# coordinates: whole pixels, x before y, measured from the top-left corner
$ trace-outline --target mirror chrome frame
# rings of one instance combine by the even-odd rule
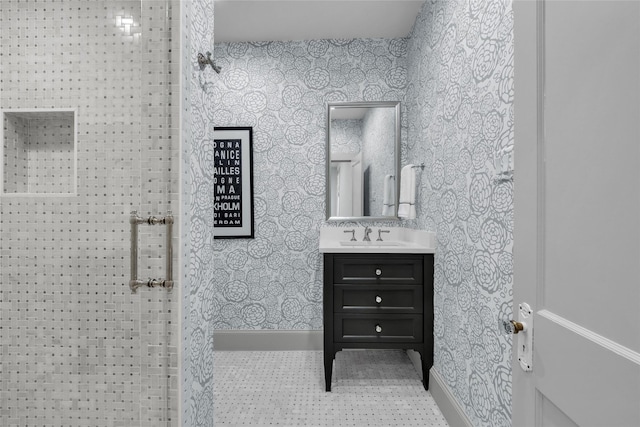
[[[325,196],[325,215],[326,221],[399,221],[398,212],[399,202],[400,180],[401,140],[401,105],[400,101],[371,101],[367,102],[327,102],[326,129],[326,147]],[[337,108],[373,108],[376,107],[391,107],[395,108],[395,129],[394,160],[395,168],[394,173],[396,186],[395,191],[395,216],[373,216],[343,217],[331,216],[330,180],[331,156],[331,110]]]

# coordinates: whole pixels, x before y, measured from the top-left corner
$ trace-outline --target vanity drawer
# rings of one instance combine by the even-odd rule
[[[391,315],[361,314],[341,314],[335,316],[334,342],[388,343],[402,342],[411,343],[423,342],[423,315],[401,315],[403,314]]]
[[[360,285],[334,285],[334,303],[333,307],[335,312],[367,313],[390,313],[421,314],[423,311],[423,286],[419,285],[391,285],[371,287]]]
[[[367,284],[380,283],[411,284],[418,285],[423,283],[423,257],[412,255],[396,255],[392,254],[374,255],[369,256],[359,255],[347,255],[335,256],[333,262],[333,284]]]

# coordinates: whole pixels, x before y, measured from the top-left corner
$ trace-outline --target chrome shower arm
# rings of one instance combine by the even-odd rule
[[[219,74],[221,71],[221,67],[215,64],[215,63],[211,57],[211,52],[206,52],[206,58],[202,53],[198,53],[197,60],[199,67],[201,71],[205,69],[207,65],[211,65],[211,66],[215,72]]]

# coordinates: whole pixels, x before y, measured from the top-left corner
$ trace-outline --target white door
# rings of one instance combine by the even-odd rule
[[[514,306],[527,301],[533,309],[533,372],[523,372],[517,361],[517,348],[514,344],[513,385],[513,426],[640,426],[640,1],[518,1],[514,3],[515,17],[515,185]]]
[[[363,205],[363,182],[362,159],[362,152],[359,152],[351,162],[352,190],[352,216],[363,216],[364,212]]]
[[[351,162],[342,162],[338,164],[338,197],[337,195],[338,203],[338,217],[346,217],[353,216],[352,209],[353,211],[353,202],[352,204],[353,194],[352,173]]]

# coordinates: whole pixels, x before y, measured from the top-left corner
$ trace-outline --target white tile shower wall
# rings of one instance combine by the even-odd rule
[[[217,64],[222,66],[222,73],[213,77],[208,91],[214,107],[203,120],[208,123],[207,136],[211,145],[213,126],[252,126],[254,130],[254,189],[256,239],[216,239],[213,252],[215,293],[208,295],[213,304],[212,320],[216,329],[322,329],[322,284],[321,259],[318,250],[319,228],[325,220],[325,142],[326,101],[347,101],[402,100],[406,84],[406,39],[336,39],[313,41],[234,43],[216,45],[214,56]]]
[[[179,7],[178,0],[140,0],[142,32],[140,41],[141,63],[141,162],[140,167],[141,181],[140,215],[165,215],[170,211],[179,222],[179,153],[180,147],[179,128],[179,60]],[[152,427],[164,422],[168,425],[177,425],[179,376],[178,369],[179,324],[178,313],[178,291],[168,292],[161,289],[143,289],[139,291],[140,296],[141,328],[141,425]],[[139,234],[141,261],[138,272],[140,278],[165,278],[165,246],[166,226],[140,227]],[[175,287],[179,287],[178,268],[178,251],[174,250],[173,258]],[[174,226],[173,247],[177,249],[179,242],[177,232],[178,228]]]
[[[40,425],[91,426],[147,426],[174,425],[177,421],[177,299],[161,289],[142,289],[132,296],[127,285],[129,278],[129,212],[136,208],[142,215],[162,213],[177,203],[177,169],[170,157],[177,149],[175,103],[170,99],[172,70],[168,64],[170,11],[165,1],[124,1],[36,0],[1,2],[1,107],[5,109],[78,108],[78,196],[41,198],[4,196],[0,199],[1,255],[0,309],[2,337],[0,416],[6,426]],[[140,234],[140,275],[162,276],[164,267],[163,229],[156,228]],[[140,37],[126,36],[115,24],[115,15],[126,13],[144,26]]]
[[[33,119],[28,120],[27,167],[27,176],[28,182],[27,193],[75,193],[75,182],[74,133],[73,112],[69,118]]]
[[[180,314],[181,338],[180,367],[181,393],[180,398],[181,406],[180,423],[181,427],[189,427],[193,425],[191,406],[192,391],[191,358],[191,292],[190,266],[191,254],[190,236],[191,190],[192,186],[190,169],[191,161],[191,94],[192,71],[191,56],[191,16],[192,4],[191,0],[184,0],[179,2],[180,14],[179,38],[180,66],[180,88],[179,92],[180,100],[180,155],[181,159],[180,170],[180,210],[182,214],[179,218],[180,234],[180,249],[179,253],[181,269],[180,283],[181,289],[181,301]]]
[[[214,271],[213,264],[213,203],[212,196],[213,172],[210,161],[211,146],[209,142],[213,128],[211,120],[215,102],[210,83],[215,77],[213,70],[209,67],[201,71],[197,65],[196,59],[198,53],[205,53],[213,49],[213,0],[192,0],[191,5],[191,42],[186,67],[191,78],[190,85],[190,125],[191,131],[189,161],[189,231],[190,235],[189,264],[189,338],[189,385],[189,421],[191,426],[213,426],[213,332],[212,323],[213,317],[218,308],[214,305],[213,296]]]
[[[28,142],[28,120],[19,116],[4,113],[3,124],[3,191],[7,193],[23,193],[27,192],[28,184],[28,153],[26,149]]]
[[[438,244],[435,259],[435,366],[475,426],[509,426],[511,422],[511,337],[498,335],[497,320],[511,318],[512,291],[513,205],[513,182],[493,182],[495,156],[503,147],[513,145],[513,12],[510,0],[480,0],[476,1],[426,1],[418,18],[409,41],[408,87],[406,101],[409,118],[408,160],[413,163],[425,162],[426,166],[418,193],[416,227],[437,232]]]

